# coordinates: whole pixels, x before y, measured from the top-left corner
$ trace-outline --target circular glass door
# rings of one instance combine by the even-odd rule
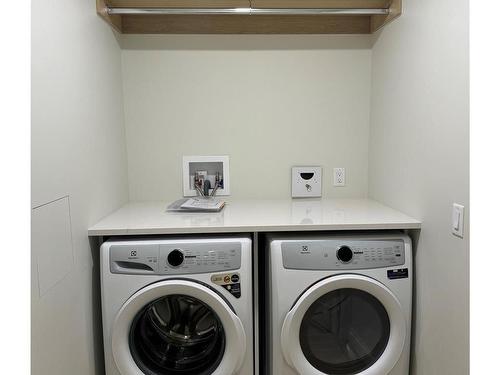
[[[131,354],[139,368],[147,375],[160,375],[195,374],[204,375],[212,374],[222,360],[225,348],[225,335],[222,323],[216,313],[205,303],[193,297],[184,295],[169,295],[157,299],[146,306],[138,313],[132,323],[129,337]]]
[[[328,292],[312,303],[304,315],[300,328],[299,338],[302,351],[307,360],[317,369],[325,374],[356,374],[368,368],[378,360],[386,348],[390,335],[390,321],[387,312],[382,304],[372,295],[361,290],[348,288]]]
[[[215,291],[203,284],[191,280],[171,279],[151,284],[139,290],[125,302],[117,313],[111,332],[111,344],[113,357],[118,371],[121,375],[224,375],[237,373],[242,366],[246,353],[246,336],[242,322],[228,303]]]
[[[406,319],[398,299],[384,284],[367,276],[354,274],[344,274],[326,278],[310,286],[297,300],[285,317],[281,333],[281,346],[283,355],[287,363],[301,374],[316,375],[340,375],[344,374],[377,375],[388,374],[400,358],[405,343],[407,328]]]

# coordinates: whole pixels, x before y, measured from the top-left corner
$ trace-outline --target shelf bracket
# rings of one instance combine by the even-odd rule
[[[101,17],[114,28],[117,32],[121,33],[122,31],[122,22],[121,16],[117,15],[113,15],[109,14],[109,10],[105,2],[105,0],[96,0],[96,7],[98,15]]]
[[[390,5],[388,9],[388,13],[385,15],[373,15],[371,18],[371,32],[373,33],[380,29],[387,24],[402,14],[402,0],[393,0]]]

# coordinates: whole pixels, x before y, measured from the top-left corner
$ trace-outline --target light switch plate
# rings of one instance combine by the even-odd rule
[[[452,215],[452,233],[457,236],[461,238],[463,238],[464,226],[464,206],[456,203],[453,204]]]
[[[291,183],[292,197],[321,197],[322,191],[322,168],[318,166],[310,166],[308,167],[293,167],[291,175]]]

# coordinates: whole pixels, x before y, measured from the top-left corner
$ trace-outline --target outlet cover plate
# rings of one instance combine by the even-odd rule
[[[319,166],[305,166],[303,167],[292,167],[291,178],[291,184],[292,196],[293,198],[300,197],[321,197],[322,193],[322,168]]]
[[[338,168],[334,168],[334,181],[333,185],[336,186],[345,186],[345,168],[337,167]]]

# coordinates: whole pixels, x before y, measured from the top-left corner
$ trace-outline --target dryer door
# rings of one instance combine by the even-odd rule
[[[167,280],[152,284],[140,290],[130,297],[120,310],[114,322],[112,333],[112,352],[117,367],[122,375],[136,375],[140,374],[155,375],[159,374],[224,375],[237,373],[242,364],[246,350],[246,340],[242,323],[225,300],[217,293],[207,286],[193,281],[183,280]]]
[[[287,315],[282,328],[281,343],[284,356],[289,364],[301,374],[317,375],[330,374],[352,374],[377,375],[388,374],[400,357],[405,343],[407,323],[400,304],[392,292],[378,281],[361,275],[340,275],[325,279],[311,286],[297,301]]]

